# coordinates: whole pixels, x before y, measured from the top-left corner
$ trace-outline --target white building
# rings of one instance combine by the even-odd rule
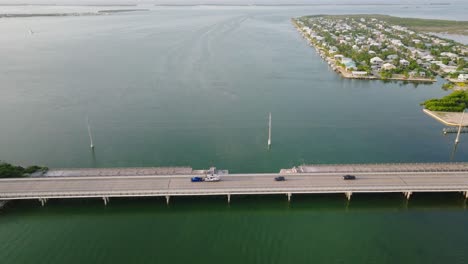
[[[431,61],[435,59],[434,58],[433,56],[428,54],[429,55],[426,55],[422,58],[427,61]]]
[[[390,63],[386,63],[382,65],[382,69],[385,70],[391,70],[396,68],[396,66]]]
[[[381,65],[383,64],[383,60],[381,58],[377,57],[374,57],[370,59],[370,63],[373,65]]]
[[[452,59],[454,58],[458,58],[458,55],[450,52],[442,52],[440,55],[444,57],[448,57]]]
[[[409,66],[410,62],[404,59],[402,59],[399,61],[400,65],[405,67]]]
[[[342,60],[344,56],[340,54],[336,54],[335,56],[334,54],[334,59],[337,60]]]

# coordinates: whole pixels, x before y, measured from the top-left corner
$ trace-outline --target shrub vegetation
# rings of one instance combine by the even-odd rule
[[[425,101],[422,105],[427,109],[433,111],[459,112],[461,112],[465,109],[468,104],[468,93],[465,91],[454,91],[454,92],[440,99],[432,99]]]
[[[16,166],[8,163],[2,162],[0,162],[0,178],[9,178],[24,177],[29,175],[30,174],[41,171],[44,172],[48,170],[48,168],[46,167],[34,166],[30,166],[25,168],[20,166]]]

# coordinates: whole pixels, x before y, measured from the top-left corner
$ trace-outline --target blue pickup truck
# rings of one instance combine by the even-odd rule
[[[203,178],[201,177],[192,177],[191,180],[191,182],[202,182],[203,180]]]

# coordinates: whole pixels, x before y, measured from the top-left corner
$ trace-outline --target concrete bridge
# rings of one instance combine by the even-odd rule
[[[202,170],[198,171],[188,168],[123,168],[101,169],[55,169],[40,177],[8,179],[0,179],[0,200],[5,201],[27,199],[38,199],[43,206],[48,199],[85,198],[97,198],[102,199],[106,205],[111,197],[165,197],[168,204],[171,196],[200,196],[221,195],[226,196],[229,203],[232,195],[250,195],[285,194],[289,201],[294,194],[305,194],[342,193],[350,200],[353,193],[402,193],[408,200],[413,193],[448,192],[460,192],[468,199],[468,163],[406,163],[402,164],[368,164],[308,165],[282,170],[278,173],[250,174],[230,174],[226,171],[221,171],[221,182],[191,182],[190,178],[197,175],[201,176],[210,172]],[[356,180],[343,180],[344,174],[351,174],[356,176]],[[273,177],[285,176],[286,181],[275,181]]]

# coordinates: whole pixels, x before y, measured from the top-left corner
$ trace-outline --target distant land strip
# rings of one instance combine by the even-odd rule
[[[112,9],[108,10],[100,10],[96,12],[66,13],[29,13],[7,14],[0,14],[0,18],[29,17],[54,17],[75,16],[92,16],[110,14],[115,13],[130,12],[145,11],[149,11],[149,9],[117,9],[113,10]]]

